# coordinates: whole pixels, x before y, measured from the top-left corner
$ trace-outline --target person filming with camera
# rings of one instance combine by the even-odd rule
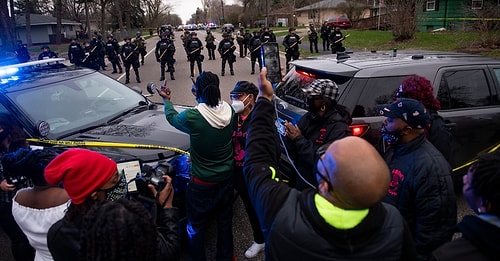
[[[124,198],[127,194],[127,183],[124,172],[119,173],[116,162],[103,155],[96,152],[84,149],[74,148],[61,153],[45,167],[45,179],[49,185],[62,185],[72,201],[64,217],[53,225],[48,231],[47,240],[48,247],[55,261],[67,261],[84,254],[81,250],[81,238],[83,234],[84,219],[92,208],[101,201],[114,201]],[[156,260],[162,260],[178,256],[178,237],[177,229],[171,225],[172,234],[167,235],[157,234],[157,245]],[[164,176],[168,183],[159,194],[152,185],[148,186],[159,203],[164,208],[171,207],[173,195],[173,189],[168,178]],[[114,258],[105,258],[102,260],[124,260],[120,253],[113,253]],[[116,247],[117,242],[106,242],[102,239],[98,239],[99,244],[110,244]],[[135,246],[134,251],[141,251],[139,246]],[[97,250],[96,254],[102,254],[103,250]],[[177,223],[175,212],[172,218]],[[89,260],[100,260],[87,256]],[[131,240],[135,237],[126,237],[126,240]],[[128,247],[128,251],[132,252],[132,247]],[[114,239],[118,240],[122,237],[118,236]],[[106,251],[120,251],[110,249]],[[161,222],[166,219],[160,218]],[[125,229],[133,229],[129,227]]]

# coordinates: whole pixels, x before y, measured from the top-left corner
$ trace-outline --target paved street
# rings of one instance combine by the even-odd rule
[[[175,75],[176,80],[168,80],[168,85],[172,90],[172,101],[176,104],[188,105],[190,106],[195,105],[195,100],[191,92],[191,81],[189,77],[189,65],[180,38],[181,32],[176,32],[175,38],[175,42],[177,50],[175,56],[177,62],[175,66],[176,70]],[[235,201],[234,208],[233,227],[235,251],[238,260],[244,260],[244,252],[248,246],[252,243],[252,232],[243,206],[239,198]],[[141,66],[140,71],[141,83],[135,83],[135,75],[131,69],[131,82],[128,86],[137,86],[141,88],[144,94],[147,94],[146,88],[147,82],[153,82],[160,85],[160,65],[156,61],[154,54],[154,48],[159,37],[153,37],[147,41],[147,46],[148,54],[145,61],[145,65]],[[235,64],[235,76],[230,76],[228,66],[226,66],[226,76],[220,77],[221,85],[221,92],[224,100],[229,101],[229,93],[232,89],[237,81],[244,80],[251,81],[257,83],[257,74],[251,76],[250,61],[249,57],[239,58],[239,52],[236,52],[237,60]],[[203,70],[210,71],[220,75],[221,63],[220,56],[216,53],[217,60],[208,60],[208,56],[206,48],[202,51],[205,56],[205,60],[203,63]],[[0,229],[0,260],[5,261],[11,261],[13,259],[10,253],[9,242],[4,233]],[[215,260],[215,228],[212,226],[207,236],[207,248],[209,260]],[[464,214],[472,213],[460,195],[458,201],[459,209],[459,221]],[[122,82],[125,82],[125,75],[111,74],[112,69],[109,65],[106,71],[102,72],[113,77]],[[199,30],[198,36],[204,44],[206,32]],[[160,102],[160,99],[156,94],[150,98],[154,101]],[[309,48],[308,42],[304,41],[300,48]],[[221,40],[222,38],[220,33],[214,32],[216,39]],[[263,260],[263,254],[262,254],[252,260]],[[183,260],[187,260],[188,253],[184,250]],[[283,68],[285,65],[285,61],[282,55],[281,64]],[[319,42],[319,48],[322,53],[329,53],[322,51],[322,46]],[[278,42],[281,46],[282,38],[278,38]],[[299,32],[299,35],[305,35],[305,32]],[[167,72],[166,78],[170,79]]]

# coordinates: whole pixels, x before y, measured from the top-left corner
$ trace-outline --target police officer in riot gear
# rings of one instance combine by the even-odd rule
[[[210,30],[206,30],[207,34],[205,38],[207,51],[208,51],[209,60],[215,60],[215,51],[216,47],[215,42],[215,38],[211,32]]]
[[[226,60],[229,64],[230,72],[231,75],[234,75],[234,70],[233,65],[234,61],[235,63],[236,57],[234,54],[235,48],[236,50],[233,40],[229,37],[230,35],[227,32],[223,33],[223,40],[219,42],[218,51],[221,56],[222,62],[221,76],[225,76],[225,68]]]
[[[108,59],[111,63],[113,68],[112,74],[118,73],[117,72],[117,66],[119,70],[120,75],[123,72],[120,60],[119,51],[120,53],[120,47],[118,42],[110,33],[107,38],[108,40],[105,45],[106,54],[108,58]]]
[[[132,66],[135,74],[137,83],[141,83],[140,79],[139,72],[138,68],[140,67],[139,60],[139,54],[137,50],[137,47],[132,43],[131,42],[131,37],[127,37],[123,40],[125,40],[125,44],[121,46],[120,53],[123,62],[125,67],[126,79],[125,84],[128,84],[130,81],[130,67]]]
[[[20,40],[17,40],[17,46],[15,50],[15,53],[17,58],[20,63],[24,63],[30,61],[30,55],[26,45]]]
[[[100,69],[105,70],[106,65],[105,64],[104,58],[105,54],[105,50],[104,46],[105,46],[104,42],[102,41],[102,37],[99,35],[94,34],[93,36],[92,34],[92,39],[91,43],[92,47],[96,47],[93,52],[95,52],[96,53],[98,58],[97,61]]]
[[[296,61],[299,57],[299,45],[301,41],[300,37],[295,33],[296,31],[295,27],[290,27],[292,28],[289,28],[289,34],[284,38],[283,43],[284,46],[286,51],[285,58],[286,56],[286,70],[288,73],[289,67],[289,63],[292,59]]]
[[[68,48],[68,56],[71,64],[75,64],[77,66],[81,66],[83,48],[82,47],[76,40],[76,38],[72,38]]]
[[[315,50],[316,53],[319,53],[318,48],[318,34],[313,23],[310,23],[308,32],[308,36],[310,45],[310,51],[312,54]]]
[[[240,58],[244,58],[246,54],[244,48],[245,50],[245,35],[244,28],[242,27],[240,27],[240,29],[236,34],[236,39],[239,46],[239,48]]]
[[[96,52],[97,48],[96,46],[91,44],[89,41],[85,41],[84,44],[83,51],[82,66],[92,69],[97,70],[99,70],[100,66],[98,53]]]
[[[167,71],[170,72],[170,76],[171,80],[175,80],[174,75],[175,70],[174,65],[175,61],[174,56],[173,58],[176,49],[173,40],[169,39],[169,33],[162,33],[160,41],[157,42],[155,50],[155,54],[157,62],[160,62],[161,68],[161,76],[160,81],[165,80],[165,64],[168,68]]]
[[[340,27],[336,26],[334,30],[331,33],[329,37],[330,42],[331,44],[331,48],[332,54],[336,54],[337,52],[341,52],[345,51],[345,49],[342,42],[344,39],[343,33],[340,31]]]
[[[196,62],[197,64],[199,73],[203,72],[202,71],[202,62],[204,58],[200,51],[204,48],[203,47],[202,42],[198,39],[197,34],[196,32],[191,32],[191,38],[186,41],[186,45],[185,47],[188,58],[190,62],[190,76],[194,78],[194,63]]]
[[[261,42],[263,43],[272,42],[276,42],[276,36],[270,30],[267,26],[263,28],[263,31],[260,37],[261,37]]]
[[[144,65],[144,59],[147,53],[146,48],[146,41],[139,31],[137,32],[136,33],[136,38],[134,39],[134,43],[136,46],[141,58],[141,65]]]
[[[258,29],[253,31],[253,36],[249,41],[249,49],[251,57],[251,74],[255,74],[255,63],[258,59],[259,70],[263,69],[262,68],[262,61],[260,53],[261,40],[260,37]]]
[[[51,51],[49,46],[45,45],[40,49],[42,49],[42,53],[39,54],[38,59],[39,60],[43,60],[53,58],[58,58],[58,56],[55,52]]]

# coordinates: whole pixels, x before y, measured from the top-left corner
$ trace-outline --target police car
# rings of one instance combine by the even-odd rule
[[[452,133],[451,156],[450,163],[458,183],[472,161],[480,154],[498,150],[500,146],[500,60],[482,56],[463,53],[413,50],[405,51],[392,51],[341,53],[334,55],[324,55],[297,60],[292,62],[294,66],[286,75],[283,82],[276,87],[279,119],[276,123],[280,130],[282,121],[298,122],[301,116],[306,113],[305,106],[305,93],[301,90],[316,79],[330,79],[337,83],[339,90],[338,102],[348,108],[353,118],[351,129],[353,135],[362,137],[375,145],[380,141],[380,131],[385,117],[378,116],[377,105],[391,103],[396,90],[406,76],[415,74],[426,77],[432,82],[435,97],[441,102],[441,109],[438,113],[442,116]],[[285,165],[282,169],[290,169]]]
[[[119,170],[124,170],[129,182],[129,192],[134,193],[137,189],[134,180],[138,173],[142,176],[167,173],[174,177],[175,196],[179,199],[177,192],[184,189],[189,178],[189,136],[175,129],[165,119],[163,106],[152,102],[145,96],[108,76],[87,68],[68,67],[63,64],[64,58],[57,58],[0,67],[0,111],[10,114],[23,127],[31,146],[60,148],[83,147],[99,152],[111,158],[117,162]],[[182,106],[176,109],[183,110]]]

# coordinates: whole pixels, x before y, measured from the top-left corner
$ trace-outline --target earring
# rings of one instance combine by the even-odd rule
[[[322,112],[326,110],[326,106],[324,105],[322,105],[320,109]]]

